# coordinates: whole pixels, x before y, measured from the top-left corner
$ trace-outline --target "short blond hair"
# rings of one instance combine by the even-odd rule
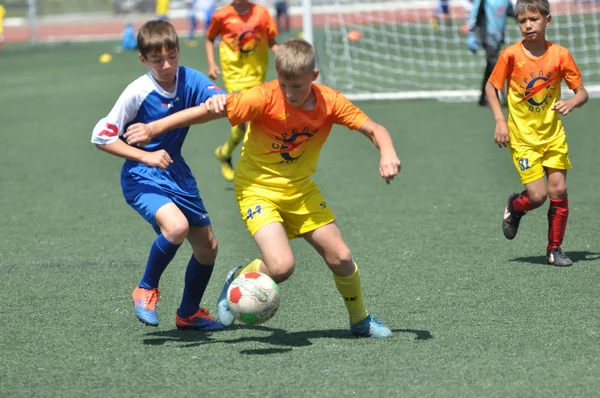
[[[293,39],[285,42],[278,47],[275,57],[275,68],[277,73],[288,79],[295,78],[302,74],[314,73],[316,66],[316,59],[314,47],[307,41],[300,39]]]

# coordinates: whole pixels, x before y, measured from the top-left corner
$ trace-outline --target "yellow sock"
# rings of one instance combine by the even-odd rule
[[[245,131],[238,126],[233,126],[231,130],[230,136],[228,140],[223,146],[221,152],[222,156],[229,158],[232,154],[235,149],[239,144],[245,135]]]
[[[337,289],[343,297],[350,317],[350,322],[353,324],[364,320],[368,315],[364,303],[361,287],[360,274],[358,268],[355,263],[356,268],[353,274],[347,277],[341,277],[333,274]]]
[[[260,272],[260,265],[263,261],[260,259],[255,259],[250,263],[246,266],[237,270],[234,274],[234,279],[238,277],[239,275],[251,272]]]

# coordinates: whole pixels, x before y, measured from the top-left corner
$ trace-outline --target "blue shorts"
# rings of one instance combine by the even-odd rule
[[[152,225],[153,229],[160,235],[160,229],[156,223],[155,218],[156,212],[164,205],[170,203],[176,204],[186,217],[190,226],[206,226],[212,224],[201,198],[195,179],[182,156],[172,156],[174,163],[165,170],[135,162],[126,161],[121,171],[121,183],[123,194],[127,203]]]
[[[437,8],[436,7],[436,12],[441,14],[441,13],[445,14],[449,14],[449,9],[448,0],[440,0],[440,2]]]
[[[287,15],[288,11],[288,8],[287,1],[277,1],[275,4],[276,15],[279,16],[283,15]]]

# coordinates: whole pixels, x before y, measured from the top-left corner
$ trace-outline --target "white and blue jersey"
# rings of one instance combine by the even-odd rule
[[[195,179],[181,154],[181,149],[190,127],[185,127],[169,131],[155,138],[147,145],[139,149],[147,151],[166,150],[174,162],[165,170],[127,159],[122,167],[121,182],[124,197],[129,204],[160,233],[155,221],[155,215],[159,208],[168,203],[174,203],[182,210],[191,226],[205,226],[211,223],[201,198]],[[186,67],[179,67],[176,77],[176,89],[169,93],[159,86],[150,73],[138,78],[125,89],[108,115],[97,123],[93,130],[91,142],[95,144],[106,145],[121,139],[128,126],[135,123],[149,123],[184,109],[200,105],[212,96],[223,92],[204,75],[196,70]]]

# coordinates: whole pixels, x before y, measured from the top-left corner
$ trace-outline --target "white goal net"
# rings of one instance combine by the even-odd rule
[[[322,81],[346,94],[352,99],[408,99],[412,98],[469,99],[479,95],[485,64],[485,56],[482,48],[475,56],[466,48],[466,36],[460,29],[467,19],[471,4],[466,0],[450,0],[450,16],[437,24],[431,23],[438,0],[312,0],[312,28],[313,41],[317,49],[319,67],[322,72]],[[584,83],[590,92],[600,95],[600,0],[550,0],[553,20],[547,32],[549,40],[565,46],[571,51],[584,76]],[[509,18],[507,22],[505,46],[521,38],[515,19]],[[353,30],[360,32],[360,40],[351,40]]]

